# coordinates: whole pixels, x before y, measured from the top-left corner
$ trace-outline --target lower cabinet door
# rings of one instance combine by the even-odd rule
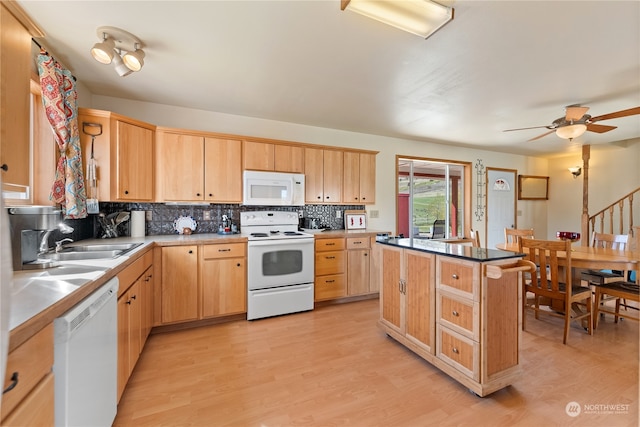
[[[27,396],[2,422],[2,426],[52,426],[55,424],[54,413],[54,378],[53,373],[49,373],[44,378]]]
[[[203,261],[202,274],[202,309],[203,317],[212,317],[246,312],[247,289],[246,284],[246,266],[244,258],[231,258],[227,259],[206,259]]]
[[[163,247],[162,252],[161,307],[161,323],[171,323],[198,319],[198,285],[197,281],[198,257],[198,247],[194,246],[185,246]]]

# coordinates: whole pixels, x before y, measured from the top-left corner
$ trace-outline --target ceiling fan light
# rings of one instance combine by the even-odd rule
[[[571,125],[562,126],[556,129],[556,133],[558,137],[565,139],[569,139],[570,140],[580,136],[586,131],[587,127],[585,124],[569,124]]]
[[[355,12],[373,19],[422,37],[426,39],[447,23],[453,19],[454,9],[429,0],[380,1],[378,0],[341,0],[341,10],[348,9]]]
[[[140,71],[144,64],[143,59],[145,55],[144,51],[140,49],[136,49],[135,51],[131,52],[127,52],[122,58],[124,63],[130,70],[135,72]]]
[[[111,63],[113,56],[114,52],[115,44],[114,40],[109,37],[105,35],[103,41],[95,44],[94,45],[91,50],[91,54],[95,60],[103,64],[107,64]]]

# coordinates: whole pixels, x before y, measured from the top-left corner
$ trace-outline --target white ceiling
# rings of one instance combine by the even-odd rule
[[[592,117],[640,106],[640,1],[442,1],[455,8],[455,19],[427,40],[348,11],[340,11],[340,0],[178,1],[18,1],[47,35],[41,42],[94,94],[151,102],[329,128],[532,155],[550,155],[580,150],[581,144],[613,144],[640,137],[640,115],[599,122],[619,127],[605,134],[588,133],[570,143],[552,134],[531,143],[526,140],[548,131],[544,128],[504,133],[504,129],[547,125],[564,114],[564,106],[578,104],[589,106]],[[94,61],[88,51],[97,40],[96,27],[114,26],[135,34],[145,45],[145,65],[141,72],[121,78],[111,66]]]

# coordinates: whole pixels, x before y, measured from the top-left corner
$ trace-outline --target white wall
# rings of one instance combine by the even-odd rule
[[[621,143],[601,145],[592,145],[590,149],[588,180],[589,191],[588,212],[592,214],[600,210],[636,189],[640,187],[640,138]],[[555,238],[555,231],[580,231],[580,221],[582,213],[582,201],[584,172],[575,180],[567,168],[583,165],[581,152],[566,156],[549,159],[550,191],[550,196],[548,205],[547,216],[549,222],[548,233],[548,238]],[[640,198],[636,197],[633,208],[634,225],[640,225]],[[624,217],[625,223],[628,227],[628,218]]]
[[[395,156],[399,154],[432,158],[452,159],[469,162],[473,165],[480,159],[485,167],[517,169],[519,174],[546,175],[548,171],[546,159],[537,158],[423,142],[364,134],[253,118],[157,104],[146,103],[117,98],[93,95],[92,104],[85,107],[109,110],[134,118],[161,126],[235,134],[327,145],[380,151],[377,157],[376,188],[376,205],[367,206],[368,211],[379,210],[379,219],[369,219],[371,229],[395,232],[396,203],[395,198]],[[522,211],[522,215],[518,217],[518,226],[531,227],[543,234],[547,232],[546,201],[525,201],[518,204],[518,209]],[[475,168],[473,168],[473,190],[471,211],[475,211],[475,197],[476,181]],[[474,223],[470,225],[484,233],[484,220],[478,223],[472,215]]]

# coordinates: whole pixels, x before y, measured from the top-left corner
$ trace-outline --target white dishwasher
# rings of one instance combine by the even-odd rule
[[[117,407],[117,305],[118,279],[114,278],[82,301],[63,316],[54,320],[55,339],[54,344],[55,410],[55,423],[56,427],[71,426],[111,426],[115,418]]]

